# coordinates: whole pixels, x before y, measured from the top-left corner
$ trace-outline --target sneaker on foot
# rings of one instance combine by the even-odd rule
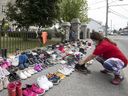
[[[117,75],[115,75],[115,78],[110,82],[115,85],[119,85],[124,79],[124,77],[121,77]]]

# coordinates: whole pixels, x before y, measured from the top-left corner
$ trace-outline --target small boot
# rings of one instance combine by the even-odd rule
[[[0,49],[0,57],[2,57],[2,49]]]
[[[110,82],[115,85],[119,85],[121,83],[124,78],[125,77],[121,77],[120,75],[115,75],[114,79]]]
[[[9,83],[7,88],[8,90],[8,96],[16,96],[16,84],[14,82],[10,82],[12,83]]]
[[[4,56],[4,49],[1,49],[1,52],[2,58],[6,58]]]
[[[15,84],[16,84],[16,88],[17,96],[22,96],[22,83],[20,81],[16,81]]]
[[[7,49],[4,49],[4,57],[7,58]]]

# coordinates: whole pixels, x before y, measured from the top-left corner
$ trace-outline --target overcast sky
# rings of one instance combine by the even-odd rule
[[[122,5],[122,4],[124,5],[122,6],[113,6],[109,7],[109,15],[108,24],[110,28],[112,26],[113,29],[117,29],[126,27],[128,22],[128,6],[128,0],[118,1],[120,0],[107,0],[109,1],[109,5]],[[89,6],[88,14],[89,18],[92,18],[96,20],[101,21],[103,25],[105,25],[106,19],[106,0],[87,0],[88,2],[88,8]],[[123,4],[127,4],[127,5],[125,5]]]

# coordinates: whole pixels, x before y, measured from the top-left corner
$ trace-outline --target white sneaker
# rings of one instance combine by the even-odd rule
[[[23,71],[24,75],[28,76],[26,77],[31,77],[31,73],[30,75],[27,71]]]
[[[46,91],[49,90],[49,87],[45,81],[44,83],[41,77],[40,77],[38,78],[37,79],[37,83],[39,87],[46,90]]]
[[[14,66],[18,66],[19,62],[19,56],[11,56],[10,59],[12,65]]]
[[[59,72],[65,75],[69,76],[72,72],[72,71],[65,67],[61,68],[63,69],[58,69],[58,73]]]
[[[53,86],[53,83],[50,81],[48,79],[45,75],[42,75],[41,77],[44,82],[46,82],[46,83],[49,87],[50,88],[54,87]]]
[[[60,62],[61,64],[65,64],[68,63],[64,60],[61,60]]]
[[[27,76],[21,71],[18,72],[20,78],[23,79],[27,79]]]
[[[29,68],[25,71],[28,71],[26,72],[32,75],[36,73],[31,69]]]

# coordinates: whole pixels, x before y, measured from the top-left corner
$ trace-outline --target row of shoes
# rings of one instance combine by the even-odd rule
[[[7,86],[9,83],[8,77],[4,77],[0,79],[0,91],[1,91],[5,88],[7,88]]]
[[[22,80],[23,78],[23,80],[28,78],[32,76],[34,74],[38,72],[32,68],[28,68],[24,70],[21,70],[17,71],[17,73]]]

